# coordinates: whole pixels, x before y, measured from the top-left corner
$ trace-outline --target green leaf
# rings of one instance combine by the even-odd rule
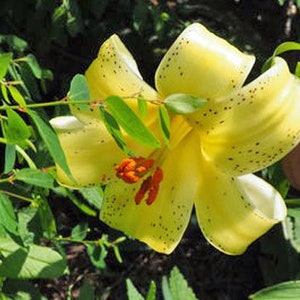
[[[168,111],[175,114],[189,114],[194,112],[198,110],[204,106],[206,104],[207,100],[197,97],[185,94],[173,94],[169,96],[164,100],[164,103]]]
[[[249,299],[258,300],[288,300],[288,299],[292,300],[296,300],[300,299],[300,281],[288,281],[290,282],[286,282],[274,285],[263,289],[259,291],[254,294],[249,296]]]
[[[0,252],[4,258],[0,263],[0,276],[3,277],[23,279],[42,278],[52,278],[60,276],[64,274],[66,267],[66,260],[58,253],[50,248],[32,244],[27,248],[21,246],[8,238],[0,238]]]
[[[71,232],[71,235],[73,239],[83,241],[85,238],[88,232],[89,228],[89,226],[87,222],[81,222],[74,227]]]
[[[144,298],[139,292],[134,285],[130,279],[129,278],[127,279],[126,280],[127,294],[128,300],[144,300]]]
[[[29,184],[45,188],[52,188],[54,183],[54,179],[51,174],[44,172],[41,171],[37,169],[24,168],[18,171],[17,171],[14,177],[15,179],[26,183]]]
[[[9,52],[7,53],[0,53],[0,79],[3,79],[5,76],[7,72],[9,64],[10,64],[13,58],[13,53]]]
[[[274,51],[271,57],[267,59],[262,68],[262,72],[264,72],[271,67],[274,63],[274,58],[279,55],[285,52],[290,51],[299,51],[300,49],[300,43],[294,42],[283,42],[285,43],[281,43]]]
[[[177,267],[174,267],[171,272],[169,280],[169,285],[173,300],[179,300],[183,299],[188,300],[197,300],[197,299],[194,293],[190,287],[189,287],[187,282]]]
[[[8,95],[8,89],[6,85],[2,84],[0,84],[1,90],[2,95],[5,101],[10,104],[11,102]]]
[[[7,87],[9,88],[8,89],[12,97],[15,101],[16,102],[22,107],[25,107],[26,105],[25,99],[24,98],[17,88],[15,86],[11,85]]]
[[[42,77],[42,70],[35,56],[31,54],[28,54],[26,57],[26,61],[28,64],[34,75],[37,79],[41,79]]]
[[[75,101],[90,100],[90,95],[87,81],[85,76],[81,74],[76,74],[73,78],[70,85],[69,97],[71,101]],[[75,105],[80,109],[84,111],[89,111],[89,105],[87,104],[83,104],[80,103]]]
[[[151,280],[148,292],[146,298],[146,300],[156,300],[156,290],[157,290],[155,282]]]
[[[65,155],[59,141],[57,136],[53,130],[40,118],[36,112],[29,110],[28,109],[28,113],[32,119],[36,126],[42,139],[43,139],[48,150],[55,162],[55,163],[59,165],[65,173],[71,177],[71,173],[67,163]]]
[[[170,124],[171,124],[169,115],[167,110],[164,105],[160,105],[159,108],[159,123],[162,135],[167,145],[169,145],[170,139]]]
[[[100,113],[103,121],[108,131],[111,135],[118,146],[129,156],[135,156],[127,146],[119,126],[117,122],[113,116],[102,108],[100,108]]]
[[[9,173],[13,168],[15,164],[16,158],[16,145],[12,144],[7,144],[5,147],[5,154],[4,169],[4,173]]]
[[[126,103],[123,99],[117,96],[110,96],[105,99],[105,104],[108,110],[118,123],[128,134],[130,136],[136,141],[151,147],[158,148],[160,147],[160,143],[157,139],[147,128],[143,123]]]
[[[5,195],[0,192],[0,223],[7,231],[16,235],[18,235],[17,232],[17,222],[15,214],[14,209],[9,198]]]
[[[93,187],[91,188],[87,188],[79,189],[79,191],[88,203],[96,208],[100,210],[102,204],[103,198],[103,191],[101,187]]]
[[[4,127],[4,134],[8,144],[22,144],[26,139],[30,137],[31,133],[30,130],[27,125],[17,112],[11,109],[7,109],[7,122],[3,123]]]
[[[164,299],[165,300],[174,300],[170,290],[170,288],[168,280],[166,276],[163,276],[162,281],[162,291]]]
[[[300,62],[297,62],[295,69],[295,76],[299,78],[300,78]]]
[[[138,108],[140,112],[142,117],[146,117],[148,108],[147,102],[144,98],[143,99],[140,95],[137,100],[138,106]]]

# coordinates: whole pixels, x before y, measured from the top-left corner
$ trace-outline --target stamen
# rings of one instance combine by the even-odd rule
[[[148,172],[152,168],[154,164],[154,160],[152,159],[146,159],[141,157],[139,158],[134,158],[130,157],[132,158],[127,158],[122,160],[122,161],[119,165],[115,167],[117,177],[123,180],[127,183],[135,183]]]
[[[148,196],[145,201],[149,205],[151,205],[155,200],[157,196],[159,189],[159,185],[163,178],[163,171],[159,168],[157,168],[152,176],[150,176],[145,180],[143,182],[140,188],[135,197],[135,203],[138,205],[142,201],[148,191]]]

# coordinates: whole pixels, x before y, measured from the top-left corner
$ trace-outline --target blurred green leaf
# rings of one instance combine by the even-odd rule
[[[8,196],[5,195],[0,192],[0,223],[7,231],[16,235],[18,235],[17,230],[17,221],[14,209]]]
[[[164,103],[168,111],[175,114],[187,114],[192,113],[198,110],[204,106],[206,104],[207,100],[193,96],[185,94],[173,94],[164,99]]]
[[[80,289],[78,300],[94,300],[95,298],[94,291],[94,287],[92,283],[92,281],[88,280],[84,280],[84,282],[81,288]]]
[[[86,245],[87,249],[87,253],[89,256],[90,260],[94,266],[100,269],[104,269],[106,267],[105,258],[106,258],[108,253],[104,245],[92,244],[88,244]]]
[[[0,276],[3,277],[24,279],[41,278],[52,278],[60,276],[65,272],[66,266],[66,260],[58,253],[50,248],[36,245],[33,244],[26,248],[19,245],[10,239],[6,238],[0,238],[0,253],[2,254],[3,258],[0,264]]]
[[[0,53],[0,79],[3,79],[5,76],[7,72],[9,64],[10,64],[13,58],[13,53],[9,52],[7,53]]]
[[[141,295],[132,282],[128,277],[126,280],[127,294],[128,300],[144,300],[144,297]]]
[[[54,160],[62,169],[67,175],[71,176],[71,173],[66,160],[64,153],[57,136],[54,131],[50,128],[50,126],[43,121],[38,115],[36,112],[29,110],[27,111],[30,116],[35,124],[38,130],[41,137],[45,143],[49,152]]]
[[[141,97],[140,96],[137,100],[138,104],[138,107],[142,117],[146,117],[148,108],[147,101]]]
[[[296,300],[300,299],[300,281],[288,281],[290,282],[286,282],[274,285],[263,289],[259,291],[254,294],[249,296],[249,299],[256,300],[288,300],[288,299],[292,300]]]
[[[5,145],[5,152],[4,169],[4,173],[6,173],[10,172],[13,168],[15,164],[16,158],[16,145],[12,144],[9,144]]]
[[[29,184],[45,188],[52,188],[54,183],[54,179],[52,175],[50,174],[37,169],[24,168],[17,171],[14,177],[15,179],[26,183]]]
[[[105,104],[108,110],[118,123],[128,134],[131,137],[135,140],[150,147],[159,148],[160,144],[156,137],[150,132],[144,124],[137,116],[133,111],[126,103],[123,99],[117,96],[110,96],[105,99]]]

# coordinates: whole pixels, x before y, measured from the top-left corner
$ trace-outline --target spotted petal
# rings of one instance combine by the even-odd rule
[[[282,198],[278,192],[270,185],[260,178],[252,174],[234,178],[226,175],[217,171],[211,164],[203,163],[202,167],[203,173],[203,179],[199,191],[199,197],[195,203],[197,216],[201,228],[204,235],[208,241],[221,251],[233,255],[237,255],[243,253],[250,244],[266,232],[275,224],[283,220],[286,215],[286,207]]]
[[[67,186],[86,187],[86,186],[109,182],[110,176],[111,176],[115,166],[124,156],[124,154],[109,134],[106,129],[103,123],[91,119],[89,124],[84,124],[73,116],[66,116],[64,117],[56,117],[50,121],[52,126],[56,131],[65,154],[71,172],[76,182],[73,182],[62,170],[58,165],[57,168],[57,178],[60,183]]]
[[[146,83],[143,80],[138,70],[135,60],[117,35],[113,35],[103,43],[99,50],[98,56],[92,63],[87,70],[85,74],[88,82],[90,94],[92,101],[99,101],[103,100],[108,96],[115,95],[126,98],[126,100],[131,107],[137,111],[137,103],[136,98],[140,95],[148,100],[154,100],[158,99],[157,92]],[[92,107],[90,112],[85,112],[76,107],[72,106],[71,109],[73,114],[79,119],[85,122],[89,122],[89,117],[93,116],[99,119],[99,113]],[[148,118],[153,119],[153,114],[151,114],[151,110],[155,111],[156,107],[150,104]]]
[[[277,161],[289,152],[300,140],[299,116],[300,112],[300,84],[298,79],[290,73],[286,62],[278,57],[274,66],[248,85],[226,97],[209,102],[199,113],[189,116],[190,123],[201,131],[204,156],[210,161],[214,162],[217,167],[234,175],[240,175],[255,172]]]
[[[127,184],[119,179],[106,187],[104,203],[101,210],[100,219],[112,227],[121,230],[131,237],[138,239],[146,243],[158,252],[168,253],[172,252],[180,240],[188,224],[198,184],[198,171],[196,148],[200,145],[193,139],[187,137],[171,151],[165,150],[165,153],[157,153],[152,156],[164,161],[158,161],[160,167],[163,171],[163,179],[160,185],[158,196],[152,204],[148,206],[144,200],[138,205],[135,204],[134,197],[140,186],[140,182],[136,184]]]
[[[168,96],[175,93],[183,93],[205,98],[213,98],[226,95],[234,89],[238,88],[242,85],[254,63],[255,57],[243,53],[223,39],[210,32],[202,25],[195,23],[186,28],[176,40],[162,60],[157,70],[155,77],[156,86],[159,93],[164,96]]]

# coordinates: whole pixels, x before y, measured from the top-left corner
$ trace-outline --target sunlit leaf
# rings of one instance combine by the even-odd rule
[[[154,281],[151,281],[150,284],[148,292],[146,298],[146,300],[156,300],[156,289],[157,291],[156,285]]]
[[[169,96],[164,100],[164,103],[168,111],[175,114],[189,114],[194,112],[198,110],[206,104],[207,100],[197,97],[185,94],[173,94]]]
[[[127,294],[128,300],[144,300],[144,298],[139,292],[134,285],[130,279],[129,278],[127,279],[126,280]]]
[[[17,222],[15,214],[14,209],[10,200],[7,196],[1,193],[0,194],[0,223],[5,229],[11,233],[17,234]]]
[[[288,299],[292,300],[296,300],[300,299],[300,281],[288,281],[290,282],[286,282],[274,285],[263,289],[254,294],[249,296],[249,299],[256,300],[288,300]]]
[[[16,145],[12,144],[7,144],[5,147],[5,154],[4,169],[4,173],[6,173],[10,172],[13,168],[15,164],[16,158]]]
[[[15,86],[11,85],[7,87],[9,88],[8,89],[14,101],[16,102],[22,107],[26,106],[26,102],[23,96]]]
[[[88,84],[85,76],[81,74],[76,74],[73,78],[70,85],[69,97],[71,101],[75,101],[90,100],[90,95],[88,87]],[[85,111],[89,111],[89,105],[80,103],[75,105],[82,110]]]
[[[19,245],[9,238],[0,238],[0,252],[4,258],[0,263],[0,276],[2,277],[26,279],[39,278],[54,278],[63,275],[66,268],[66,260],[58,253],[50,248],[32,244],[26,248]]]
[[[23,168],[16,172],[14,179],[33,185],[46,188],[52,188],[54,183],[54,178],[49,173],[43,172],[37,169]]]
[[[137,101],[138,103],[138,107],[142,117],[146,117],[148,108],[147,101],[143,98],[142,97],[138,97]]]
[[[110,96],[105,99],[105,104],[107,108],[110,113],[116,120],[121,127],[134,139],[139,142],[148,146],[156,148],[160,147],[160,144],[156,137],[151,133],[143,123],[136,115],[133,111],[125,102],[122,98],[115,96]]]

